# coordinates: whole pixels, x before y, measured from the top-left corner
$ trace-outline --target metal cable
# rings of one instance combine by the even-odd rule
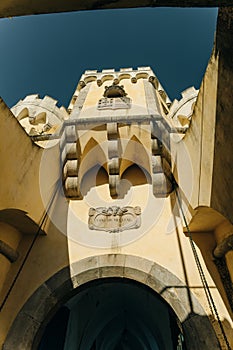
[[[20,266],[18,271],[15,276],[9,289],[8,290],[6,295],[0,307],[0,312],[1,312],[15,284],[24,266],[33,247],[42,229],[42,227],[46,221],[47,217],[48,217],[48,213],[52,205],[56,195],[58,189],[59,181],[56,185],[55,190],[51,198],[47,208],[44,211],[41,218],[39,227],[32,241],[24,258]]]
[[[231,348],[224,329],[218,313],[217,308],[216,306],[207,281],[196,249],[189,226],[184,213],[180,196],[177,189],[177,184],[175,187],[175,191],[176,195],[182,215],[188,234],[189,240],[192,250],[197,267],[206,296],[211,313],[214,317],[216,317],[218,324],[222,334],[228,350],[231,350]]]

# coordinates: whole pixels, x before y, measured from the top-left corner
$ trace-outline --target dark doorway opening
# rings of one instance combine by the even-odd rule
[[[157,294],[146,286],[137,282],[121,278],[107,278],[93,281],[84,285],[78,289],[76,294],[71,296],[67,302],[57,311],[46,327],[40,343],[39,350],[111,350],[177,350],[185,349],[184,340],[178,319],[168,304]]]

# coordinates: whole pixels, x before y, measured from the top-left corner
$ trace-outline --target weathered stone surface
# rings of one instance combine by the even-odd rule
[[[7,340],[3,346],[3,350],[10,350],[15,349],[22,350],[26,350],[32,349],[32,346],[35,335],[38,330],[40,326],[40,323],[35,320],[30,316],[22,312],[19,315],[13,325],[12,332],[11,331],[9,332]]]
[[[217,350],[221,349],[213,330],[209,325],[210,321],[206,316],[202,316],[195,314],[191,314],[183,323],[184,334],[186,341],[187,349],[194,350],[206,349]],[[188,334],[188,337],[185,336]]]
[[[36,291],[29,299],[26,303],[23,309],[23,312],[38,322],[42,322],[46,316],[48,312],[49,309],[53,306],[55,306],[58,301],[51,293],[51,292],[46,285],[46,284],[41,285]]]
[[[215,350],[219,349],[216,338],[210,323],[207,317],[202,315],[202,309],[197,300],[193,297],[193,303],[197,305],[198,314],[189,311],[188,298],[184,298],[183,289],[180,287],[185,287],[179,279],[161,266],[146,259],[139,257],[120,254],[105,254],[107,255],[96,256],[81,260],[73,265],[73,272],[76,271],[72,280],[77,282],[76,286],[101,278],[123,277],[140,281],[144,280],[145,284],[161,295],[176,312],[184,327],[186,340],[188,345],[188,349],[194,350],[198,349],[209,350]],[[25,305],[18,315],[9,333],[3,349],[7,350],[18,349],[22,349],[27,350],[32,349],[32,344],[39,329],[44,321],[44,317],[51,312],[56,303],[64,302],[64,294],[69,295],[71,290],[63,290],[63,295],[56,292],[62,289],[64,285],[71,284],[71,277],[68,276],[69,268],[65,268],[52,277],[35,292]],[[52,297],[55,295],[59,296],[57,300]]]

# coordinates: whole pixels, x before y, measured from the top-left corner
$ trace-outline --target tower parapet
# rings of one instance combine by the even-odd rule
[[[12,113],[13,113],[21,125],[29,136],[42,135],[51,135],[58,131],[59,127],[63,124],[64,120],[68,119],[68,113],[64,107],[58,107],[56,100],[46,95],[42,100],[36,93],[32,95],[27,95],[24,99],[19,101],[16,105],[11,108]],[[36,142],[42,147],[46,147],[47,143],[47,139],[45,142],[41,140]]]
[[[191,121],[191,119],[198,94],[199,90],[197,90],[193,87],[191,87],[184,90],[181,94],[182,98],[179,100],[175,99],[172,103],[169,110],[168,117],[172,119],[175,126],[179,129],[183,129],[183,132],[187,130]]]
[[[95,70],[85,72],[82,76],[68,108],[70,115],[69,122],[64,124],[64,130],[61,140],[61,158],[63,165],[63,172],[64,190],[67,197],[74,199],[81,199],[87,190],[83,188],[86,174],[92,169],[96,169],[96,179],[101,168],[108,179],[110,194],[112,198],[123,198],[134,181],[130,175],[133,168],[137,173],[141,182],[152,184],[154,196],[166,196],[170,194],[173,186],[170,168],[170,133],[174,132],[171,120],[167,117],[171,102],[165,91],[150,67],[138,67],[137,69],[129,68],[123,68],[118,71],[111,69],[106,69],[99,72]]]

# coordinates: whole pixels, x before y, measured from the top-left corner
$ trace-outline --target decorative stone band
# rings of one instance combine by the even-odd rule
[[[171,168],[170,143],[170,134],[174,131],[168,123],[160,116],[146,115],[148,116],[131,116],[129,119],[126,115],[119,118],[112,116],[101,118],[86,118],[84,121],[79,119],[67,121],[63,124],[63,132],[60,138],[61,160],[63,171],[63,185],[65,197],[75,199],[82,199],[80,188],[79,168],[83,158],[78,146],[77,130],[90,130],[90,139],[92,135],[91,129],[97,124],[106,125],[106,130],[108,143],[106,155],[107,170],[109,179],[109,190],[112,198],[123,198],[128,190],[121,186],[120,170],[122,158],[124,160],[124,154],[120,154],[118,125],[122,124],[131,125],[136,125],[140,128],[141,124],[146,124],[151,126],[151,140],[151,160],[150,158],[151,167],[150,172],[154,195],[159,197],[163,196],[167,196],[173,191]]]
[[[2,254],[4,256],[12,263],[16,261],[19,255],[17,251],[16,251],[12,248],[6,243],[1,240],[0,241],[0,254]]]
[[[126,230],[139,228],[141,224],[141,208],[138,206],[134,207],[128,206],[122,207],[116,206],[107,207],[89,208],[89,218],[88,223],[89,229],[94,230],[110,232],[110,233],[119,232]]]

